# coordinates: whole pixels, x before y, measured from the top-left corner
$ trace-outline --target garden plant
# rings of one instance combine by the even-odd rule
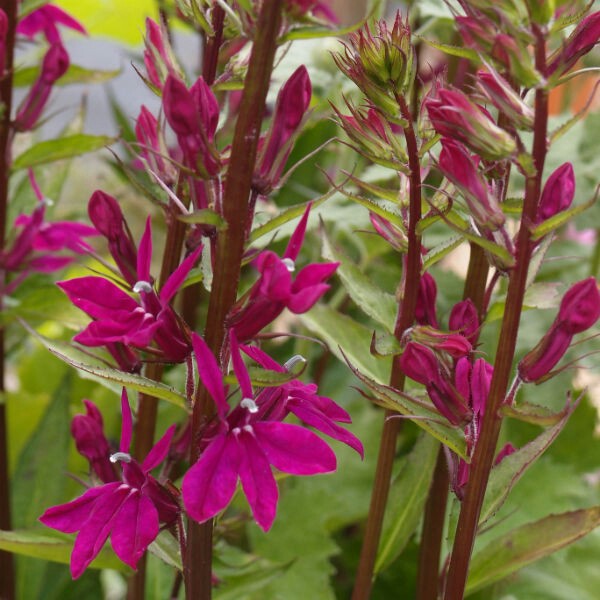
[[[600,15],[591,0],[441,0],[365,3],[363,20],[346,23],[344,3],[325,0],[187,0],[89,3],[1,0],[0,16],[0,598],[328,599],[596,599],[600,585],[600,476],[598,346],[600,243],[598,188],[600,113],[595,112]],[[76,50],[107,34],[121,46],[121,68],[89,67]],[[92,93],[103,96],[113,120],[101,134],[91,100]],[[120,88],[123,74],[134,76],[125,98]],[[111,13],[112,27],[99,28],[105,14]]]

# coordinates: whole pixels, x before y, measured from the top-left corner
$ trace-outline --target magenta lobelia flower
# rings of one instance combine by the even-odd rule
[[[271,469],[271,465],[284,472],[297,475],[310,475],[335,471],[337,459],[329,446],[314,433],[298,425],[282,423],[281,419],[292,409],[289,404],[283,408],[273,405],[273,397],[267,389],[255,396],[247,370],[242,360],[235,334],[230,331],[229,342],[234,371],[241,388],[242,399],[238,407],[231,411],[226,400],[228,391],[216,360],[202,338],[194,334],[192,340],[201,381],[215,402],[217,411],[216,420],[201,441],[199,458],[184,477],[182,485],[183,501],[190,517],[199,522],[204,522],[217,514],[228,505],[236,489],[239,478],[255,519],[259,526],[266,531],[270,528],[275,517],[278,495],[277,485]],[[329,399],[316,399],[313,412],[314,418],[306,412],[302,419],[315,422],[320,418],[332,421],[336,416],[345,420],[346,414]],[[291,403],[301,404],[306,400],[299,398]]]
[[[150,271],[150,265],[152,253],[151,224],[148,218],[137,255],[137,280],[131,290],[139,296],[139,302],[114,283],[102,277],[90,276],[59,282],[59,286],[74,304],[95,320],[73,339],[86,346],[104,346],[110,344],[119,343],[145,350],[154,340],[163,353],[165,359],[178,362],[184,359],[191,350],[188,340],[170,303],[199,257],[203,247],[198,248],[184,259],[177,269],[172,273],[158,293],[154,289]]]
[[[301,314],[309,310],[330,287],[325,281],[334,273],[338,266],[338,262],[310,264],[300,270],[293,280],[292,275],[295,269],[295,261],[299,253],[304,237],[310,209],[310,203],[292,235],[282,258],[271,251],[262,251],[254,263],[261,276],[244,297],[242,297],[232,309],[228,319],[228,326],[234,330],[237,338],[241,342],[251,339],[274,320],[286,308],[296,314]]]
[[[110,456],[110,461],[121,465],[121,479],[88,489],[82,496],[68,503],[50,508],[40,517],[40,521],[49,527],[65,533],[78,533],[71,556],[71,574],[74,579],[81,575],[101,550],[109,536],[114,550],[119,558],[134,569],[147,548],[158,536],[160,522],[172,523],[176,518],[180,509],[170,493],[149,473],[166,458],[176,426],[171,426],[149,452],[141,465],[128,454],[132,433],[132,417],[126,392],[123,390],[121,401],[123,423],[119,451]]]
[[[42,32],[50,44],[58,43],[62,43],[58,26],[63,26],[85,35],[87,33],[83,25],[59,7],[52,4],[45,4],[26,15],[17,25],[17,32],[32,40],[38,33]]]

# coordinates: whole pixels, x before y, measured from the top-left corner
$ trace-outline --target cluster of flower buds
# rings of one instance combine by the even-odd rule
[[[344,115],[337,108],[333,107],[340,125],[348,136],[355,144],[354,149],[359,153],[375,163],[400,170],[404,169],[408,159],[406,152],[397,135],[400,131],[399,126],[389,121],[374,106],[368,106],[364,111],[355,107],[347,100],[346,105],[351,115]]]
[[[343,53],[333,54],[334,60],[339,69],[358,86],[368,99],[386,115],[397,115],[398,111],[397,95],[405,95],[414,80],[416,64],[412,47],[410,27],[399,12],[391,29],[384,20],[378,21],[375,33],[371,32],[368,26],[351,35]]]
[[[51,4],[46,4],[36,9],[24,17],[17,25],[17,33],[33,40],[41,32],[48,42],[49,47],[43,59],[39,74],[36,80],[18,109],[14,122],[14,126],[17,131],[24,131],[31,130],[38,122],[42,112],[46,105],[51,92],[57,80],[64,75],[69,67],[70,62],[68,54],[62,42],[58,26],[61,25],[83,34],[87,33],[82,25],[58,7]]]
[[[586,330],[593,326],[600,317],[600,294],[596,280],[592,278],[588,278],[573,285],[567,292],[561,302],[558,313],[551,327],[536,346],[519,362],[518,369],[519,376],[522,381],[540,383],[545,380],[551,371],[564,355],[570,346],[573,336]]]
[[[120,559],[134,569],[147,548],[158,536],[161,524],[170,525],[174,523],[180,511],[177,501],[167,487],[152,476],[150,472],[163,462],[169,451],[175,428],[171,426],[149,452],[141,465],[129,454],[132,432],[132,416],[126,392],[123,390],[121,402],[122,412],[122,431],[118,450],[111,454],[110,445],[104,434],[101,414],[92,402],[84,400],[87,415],[77,415],[72,421],[72,431],[78,450],[90,463],[91,467],[102,484],[91,487],[82,495],[73,501],[47,509],[39,520],[47,526],[65,533],[78,533],[72,552],[70,565],[73,578],[80,577],[102,548],[110,535],[112,548]],[[115,467],[117,462],[120,466],[120,474]]]

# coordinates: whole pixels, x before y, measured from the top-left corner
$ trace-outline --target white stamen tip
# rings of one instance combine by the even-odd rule
[[[303,365],[307,362],[305,358],[301,355],[293,355],[289,360],[284,363],[284,368],[288,371],[292,371],[296,365],[301,364]]]
[[[150,293],[152,290],[152,285],[147,281],[139,280],[141,281],[137,281],[133,287],[133,292],[136,293],[142,293],[140,292]]]
[[[259,410],[257,405],[253,399],[249,398],[243,398],[240,403],[241,408],[246,408],[249,412],[253,414],[257,412]]]
[[[43,199],[42,197],[41,203],[45,206],[52,206],[54,205],[54,201],[50,198],[48,197],[44,197]]]
[[[290,258],[286,258],[288,257],[282,259],[283,264],[285,265],[287,269],[290,273],[295,271],[295,262]]]
[[[112,463],[116,463],[120,461],[127,463],[130,463],[132,459],[130,454],[123,452],[116,452],[110,456],[110,462]]]

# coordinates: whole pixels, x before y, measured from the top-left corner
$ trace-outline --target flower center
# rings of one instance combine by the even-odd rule
[[[289,273],[290,272],[291,273],[295,271],[295,263],[291,258],[287,257],[282,259],[282,261]]]
[[[294,355],[287,361],[283,365],[287,372],[293,371],[296,366],[300,364],[304,365],[306,363],[306,359],[301,355]]]
[[[249,413],[253,414],[259,411],[257,404],[252,398],[243,398],[240,403],[240,406],[247,409]]]
[[[123,452],[115,452],[117,453],[112,454],[109,459],[111,463],[116,463],[120,461],[127,463],[130,463],[132,459],[130,454]]]
[[[137,281],[133,287],[133,292],[135,293],[139,293],[143,292],[148,293],[152,292],[152,285],[147,281],[139,280],[141,281]]]

